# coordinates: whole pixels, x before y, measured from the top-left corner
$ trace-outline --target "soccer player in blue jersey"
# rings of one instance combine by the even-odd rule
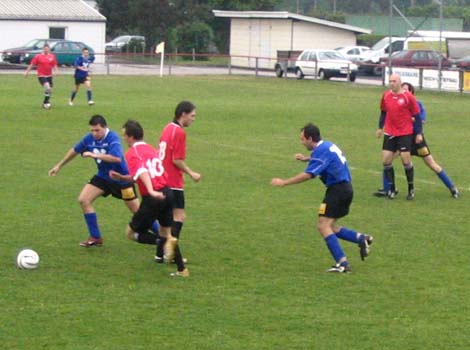
[[[344,227],[336,226],[336,220],[347,215],[353,198],[353,190],[351,182],[351,177],[346,159],[337,145],[322,139],[318,127],[310,123],[301,128],[300,140],[307,150],[312,151],[310,156],[299,154],[294,155],[297,160],[308,162],[306,169],[295,176],[287,179],[275,178],[271,179],[271,185],[282,187],[288,185],[297,184],[318,177],[324,183],[327,188],[323,201],[319,207],[317,228],[324,239],[335,263],[327,272],[346,273],[351,271],[350,265],[337,238],[348,241],[359,245],[361,259],[363,260],[370,254],[370,246],[374,237]]]
[[[434,159],[428,146],[423,133],[422,141],[419,143],[413,142],[411,150],[411,155],[414,156],[421,157],[426,165],[434,172],[448,189],[454,198],[459,198],[459,191],[445,171]],[[389,189],[389,184],[383,175],[383,189],[380,189],[373,194],[378,197],[382,197],[386,196]],[[419,106],[422,125],[427,121],[427,114],[422,103],[417,100]],[[414,96],[415,92],[414,86],[410,83],[404,82],[402,85],[403,90],[411,92]],[[413,127],[416,131],[416,126]]]
[[[89,75],[90,67],[91,63],[93,63],[94,57],[89,55],[89,51],[88,48],[82,48],[82,55],[76,59],[74,63],[75,71],[74,77],[75,81],[75,88],[72,92],[69,102],[70,107],[74,105],[74,100],[79,90],[81,84],[85,84],[87,88],[87,101],[90,106],[94,104],[92,97],[92,92],[91,79]]]
[[[131,212],[134,213],[139,209],[139,201],[136,195],[133,183],[113,180],[109,175],[110,170],[123,174],[128,174],[128,168],[124,158],[121,142],[118,135],[107,127],[107,123],[104,117],[100,115],[93,115],[89,122],[90,132],[86,135],[73,147],[66,153],[62,160],[58,163],[48,172],[49,176],[53,176],[57,175],[61,168],[79,154],[84,158],[93,158],[97,165],[98,171],[83,188],[78,198],[89,233],[89,238],[79,244],[83,247],[101,246],[103,243],[101,232],[98,225],[96,213],[93,206],[94,200],[99,197],[111,195],[116,198],[122,199]],[[142,234],[142,237],[128,237],[140,243],[156,244],[156,235],[149,232]],[[156,221],[153,227],[154,232],[159,232]]]

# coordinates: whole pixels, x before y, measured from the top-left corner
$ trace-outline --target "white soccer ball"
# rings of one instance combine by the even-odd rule
[[[38,253],[35,251],[31,249],[25,249],[21,251],[20,251],[17,256],[17,267],[21,269],[33,269],[38,268],[40,259]]]

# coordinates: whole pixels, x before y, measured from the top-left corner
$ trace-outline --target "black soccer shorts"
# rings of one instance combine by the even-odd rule
[[[394,153],[398,151],[401,152],[411,152],[411,150],[413,142],[413,135],[393,136],[388,135],[384,135],[382,150],[385,150],[390,151]]]
[[[319,208],[318,213],[319,216],[324,216],[330,218],[340,218],[348,215],[350,206],[352,202],[353,196],[353,191],[352,186],[350,182],[345,182],[337,184],[328,187],[326,191],[324,199]]]
[[[109,181],[95,175],[88,183],[100,189],[104,192],[102,196],[105,197],[109,196],[111,194],[113,197],[127,201],[133,200],[137,198],[134,184],[131,183],[123,184],[113,181]]]
[[[143,196],[138,211],[133,216],[129,225],[134,232],[145,232],[150,229],[154,221],[158,220],[159,224],[164,227],[170,227],[173,222],[173,194],[171,190],[167,188],[160,190],[164,193],[166,198],[163,201],[150,196]]]

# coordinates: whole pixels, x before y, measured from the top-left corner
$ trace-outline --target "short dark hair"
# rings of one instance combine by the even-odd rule
[[[182,116],[183,113],[190,113],[196,109],[196,107],[192,102],[188,101],[181,101],[177,106],[175,110],[175,116],[174,114],[175,119],[176,119]]]
[[[318,142],[321,140],[321,137],[319,128],[315,125],[311,123],[307,123],[301,130],[305,138],[310,139],[308,138],[312,138],[313,141]]]
[[[43,49],[45,47],[49,47],[50,49],[50,45],[46,42],[43,46]]]
[[[409,91],[414,95],[415,94],[415,90],[413,85],[411,83],[405,82],[401,84],[402,87],[406,85],[407,86]]]
[[[130,119],[126,121],[126,122],[123,126],[124,132],[127,136],[132,137],[136,140],[142,140],[144,137],[144,131],[142,127],[139,122],[135,120]]]
[[[89,122],[89,125],[92,126],[99,125],[103,127],[107,127],[107,123],[104,117],[100,115],[97,114],[92,116]]]
[[[82,52],[86,50],[89,51],[89,48],[87,47],[83,47],[82,50]]]

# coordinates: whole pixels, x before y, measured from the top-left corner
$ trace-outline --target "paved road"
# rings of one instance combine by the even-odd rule
[[[181,66],[171,66],[165,65],[163,68],[163,76],[173,75],[177,76],[194,75],[239,75],[254,76],[256,75],[264,77],[275,77],[274,71],[259,70],[257,74],[254,69],[246,69],[222,67]],[[94,75],[104,75],[108,74],[117,75],[151,75],[160,76],[160,66],[156,65],[132,64],[94,64],[92,67]],[[26,67],[23,65],[9,65],[0,63],[0,74],[22,74]],[[381,81],[379,77],[358,76],[356,80],[357,84],[378,85],[382,85]],[[68,67],[60,67],[60,74],[72,75],[75,69]],[[296,79],[294,74],[288,74],[287,79]],[[345,81],[345,79],[333,78],[330,80],[341,81]]]

